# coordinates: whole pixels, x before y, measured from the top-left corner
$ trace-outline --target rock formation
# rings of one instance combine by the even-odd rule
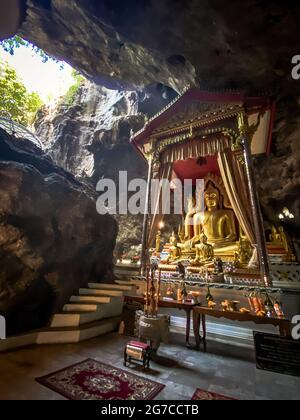
[[[85,178],[92,181],[95,185],[103,177],[118,178],[117,170],[123,168],[132,172],[132,176],[142,173],[141,165],[144,163],[133,152],[129,145],[130,132],[141,128],[145,122],[145,116],[138,111],[139,102],[137,92],[114,91],[106,89],[88,81],[79,88],[71,104],[60,103],[56,108],[46,107],[39,113],[36,123],[36,133],[43,142],[46,150],[56,163],[66,170],[72,173],[78,178]]]
[[[47,152],[59,166],[72,173],[78,179],[83,179],[95,189],[98,181],[104,178],[112,179],[119,185],[119,171],[127,171],[128,182],[135,178],[145,178],[147,174],[146,162],[136,153],[130,143],[130,134],[142,128],[147,118],[152,116],[167,104],[176,96],[175,92],[160,85],[155,85],[140,92],[134,91],[120,91],[110,90],[86,81],[74,96],[72,104],[66,104],[62,101],[57,107],[45,107],[41,111],[36,122],[36,133],[43,143]],[[133,245],[137,245],[141,242],[142,216],[130,216],[126,217],[120,216],[116,217],[119,224],[118,248],[128,248]]]
[[[11,138],[1,130],[0,135],[0,263],[1,267],[0,280],[0,313],[5,315],[8,323],[8,334],[13,334],[45,326],[52,314],[60,310],[75,290],[91,281],[103,281],[112,279],[113,261],[112,257],[117,233],[117,225],[110,216],[101,216],[97,214],[95,200],[90,189],[76,180],[73,176],[60,169],[39,149],[29,142]]]
[[[223,0],[132,0],[124,1],[68,0],[28,0],[27,18],[22,27],[21,34],[37,45],[56,57],[63,58],[98,84],[116,88],[140,88],[150,84],[159,83],[179,91],[190,83],[227,88],[245,88],[282,90],[282,86],[289,84],[290,92],[296,89],[291,80],[291,60],[294,55],[299,54],[299,19],[300,9],[297,1],[291,0],[280,2],[273,0],[246,0],[242,2],[234,0],[229,3]]]

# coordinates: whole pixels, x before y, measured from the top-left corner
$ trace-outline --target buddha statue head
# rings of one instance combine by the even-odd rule
[[[176,235],[174,230],[172,233],[172,236],[170,237],[170,241],[169,239],[171,245],[175,245],[177,242],[177,240]]]
[[[214,187],[212,183],[209,183],[209,184],[205,192],[205,204],[207,208],[208,211],[213,211],[218,209],[220,204],[220,193],[218,189]]]
[[[200,240],[201,244],[207,244],[208,240],[207,236],[203,233],[200,235]]]

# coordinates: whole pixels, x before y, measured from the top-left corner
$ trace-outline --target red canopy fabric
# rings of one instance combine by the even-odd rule
[[[221,175],[218,163],[217,156],[208,156],[204,158],[195,159],[191,158],[183,161],[178,161],[173,164],[173,169],[179,179],[183,181],[187,179],[192,179],[195,183],[197,179],[204,179],[207,174],[211,173],[218,176],[222,176]]]

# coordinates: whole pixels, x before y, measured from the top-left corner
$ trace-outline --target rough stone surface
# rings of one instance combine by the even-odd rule
[[[77,179],[83,179],[95,189],[97,182],[103,178],[113,179],[119,186],[119,175],[121,171],[127,171],[128,182],[136,178],[147,178],[147,168],[146,163],[133,148],[130,142],[131,131],[137,131],[144,125],[146,118],[153,115],[175,97],[175,92],[160,85],[149,87],[143,91],[117,91],[98,86],[87,80],[75,95],[71,105],[61,104],[54,108],[48,107],[43,108],[39,114],[36,123],[36,133],[42,141],[48,153],[58,165],[75,175]],[[143,216],[116,216],[119,226],[119,230],[117,254],[133,245],[138,245],[141,240],[142,222]]]
[[[299,25],[300,9],[297,1],[291,0],[280,2],[273,0],[251,0],[227,2],[223,0],[143,0],[116,1],[75,0],[28,0],[28,17],[22,27],[21,34],[55,56],[65,58],[73,65],[99,84],[107,84],[116,88],[135,88],[159,82],[179,91],[189,83],[206,84],[212,87],[270,89],[280,90],[283,85],[290,84],[290,92],[295,90],[291,81],[291,58],[299,52]]]
[[[138,111],[139,102],[138,94],[134,92],[117,91],[105,89],[87,81],[84,85],[80,87],[71,104],[60,103],[56,108],[46,107],[40,111],[36,124],[36,133],[45,145],[46,150],[56,163],[66,170],[72,173],[78,178],[92,179],[95,184],[104,176],[108,176],[113,179],[118,178],[117,170],[122,169],[140,173],[143,162],[133,151],[129,144],[130,132],[141,128],[145,122],[145,116]]]
[[[99,216],[96,211],[95,198],[90,193],[90,189],[74,179],[75,178],[58,167],[37,148],[29,142],[11,139],[1,129],[0,134],[0,298],[0,313],[5,315],[8,323],[8,333],[13,334],[45,326],[52,314],[59,311],[73,293],[90,281],[107,281],[112,278],[113,254],[117,232],[116,222],[109,216]]]

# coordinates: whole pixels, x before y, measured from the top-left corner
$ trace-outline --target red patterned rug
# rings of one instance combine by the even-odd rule
[[[117,368],[102,363],[91,359],[82,362],[44,377],[36,379],[37,382],[45,386],[71,400],[152,400],[165,386]]]
[[[231,398],[218,394],[206,391],[199,389],[197,389],[192,399],[192,400],[197,401],[197,400],[201,401],[233,401],[236,399]]]

